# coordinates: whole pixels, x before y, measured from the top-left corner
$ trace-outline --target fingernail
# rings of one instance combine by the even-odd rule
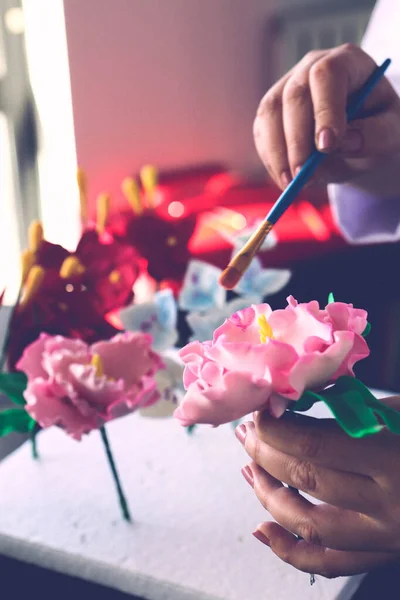
[[[247,465],[241,469],[241,472],[243,476],[247,482],[252,487],[254,487],[254,479],[253,474],[251,468]]]
[[[294,170],[294,176],[297,176],[301,170],[302,168],[301,166],[297,166]]]
[[[281,174],[280,178],[281,184],[282,187],[285,188],[289,185],[291,181],[291,177],[289,172],[287,171],[283,171]]]
[[[353,130],[348,130],[344,136],[340,144],[340,149],[346,152],[358,152],[362,149],[363,143],[362,135],[359,131]]]
[[[317,145],[319,150],[323,152],[329,151],[334,149],[336,145],[336,136],[333,130],[329,128],[323,128],[318,135],[318,141]]]
[[[244,445],[246,437],[247,430],[245,424],[240,424],[235,430],[235,434],[237,438],[242,445]]]
[[[258,529],[256,529],[253,533],[252,535],[258,540],[265,545],[269,547],[270,547],[271,544],[269,539],[266,537],[264,533],[263,533]]]

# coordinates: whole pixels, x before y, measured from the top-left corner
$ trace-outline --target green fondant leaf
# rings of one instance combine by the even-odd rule
[[[336,420],[345,432],[352,437],[359,438],[379,432],[383,427],[377,419],[378,415],[389,430],[400,435],[400,413],[385,405],[374,397],[368,388],[360,381],[353,377],[343,376],[332,386],[321,392],[317,393],[306,391],[298,401],[291,404],[290,409],[302,412],[308,410],[318,401],[322,401],[328,406]]]
[[[35,427],[36,423],[24,409],[9,409],[0,413],[0,437],[3,437],[13,432],[26,433],[32,432]]]
[[[330,294],[329,292],[328,299],[328,304],[336,302],[335,301],[334,296],[332,292]]]
[[[371,325],[368,321],[365,329],[362,334],[362,335],[365,339],[369,334],[371,330]]]
[[[24,405],[26,403],[23,394],[27,386],[27,379],[26,375],[22,372],[14,372],[10,373],[0,373],[0,392],[7,396],[10,400],[16,404],[20,405]]]

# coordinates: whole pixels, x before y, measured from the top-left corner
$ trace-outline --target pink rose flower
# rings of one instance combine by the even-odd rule
[[[273,416],[278,417],[282,415],[290,401],[298,400],[305,390],[321,390],[344,374],[354,376],[353,368],[356,362],[369,355],[369,348],[362,335],[367,325],[367,314],[365,310],[357,309],[350,304],[334,302],[321,309],[317,301],[299,304],[293,297],[289,297],[286,309],[273,311],[268,304],[253,305],[234,314],[215,330],[212,341],[190,343],[179,352],[185,365],[184,382],[186,393],[182,403],[175,411],[175,416],[185,427],[197,423],[207,423],[215,426],[238,419],[254,411],[268,409]]]
[[[100,427],[110,420],[133,411],[137,408],[150,406],[160,398],[153,375],[164,366],[159,356],[151,350],[152,337],[137,331],[118,334],[109,340],[96,343],[90,346],[80,340],[43,334],[25,350],[16,367],[28,376],[28,384],[24,394],[27,412],[43,427],[56,425],[64,429],[72,437],[80,441],[82,435]]]

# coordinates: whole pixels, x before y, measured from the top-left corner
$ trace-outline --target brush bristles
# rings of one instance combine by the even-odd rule
[[[220,285],[226,289],[229,290],[233,289],[237,285],[241,278],[242,274],[239,270],[232,266],[228,266],[221,274],[219,280]]]
[[[263,221],[244,246],[234,257],[220,276],[219,283],[226,289],[233,289],[238,283],[250,264],[252,260],[264,241],[269,232],[271,231],[273,224],[268,221]]]

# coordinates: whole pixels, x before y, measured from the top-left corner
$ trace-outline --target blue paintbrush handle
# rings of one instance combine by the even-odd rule
[[[305,163],[300,171],[283,192],[268,214],[265,220],[270,223],[275,224],[293,202],[306,184],[311,178],[317,168],[322,162],[327,155],[315,149],[310,157]],[[355,119],[366,99],[374,89],[391,63],[391,59],[386,59],[372,74],[361,89],[350,99],[347,109],[347,120],[350,121]]]

